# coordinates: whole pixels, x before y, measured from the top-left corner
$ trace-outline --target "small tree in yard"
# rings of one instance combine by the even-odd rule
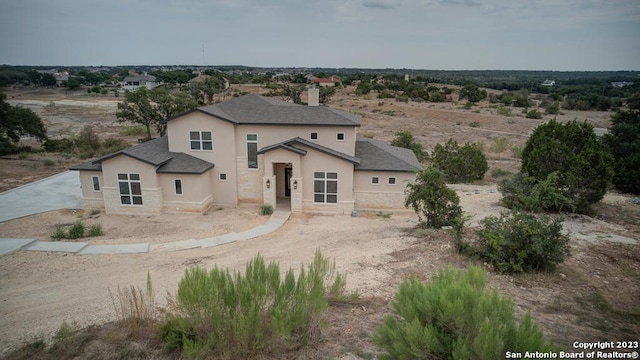
[[[29,109],[23,108],[19,106],[13,106],[6,102],[6,95],[0,92],[0,155],[15,153],[20,150],[16,145],[19,141],[22,135],[29,135],[34,137],[41,142],[47,140],[46,130],[42,121],[36,113]]]
[[[545,341],[542,332],[528,312],[518,324],[515,317],[515,307],[512,299],[498,295],[497,290],[485,291],[486,273],[478,267],[461,270],[450,267],[435,275],[430,283],[424,284],[412,278],[403,282],[392,304],[392,314],[386,317],[383,326],[378,329],[372,340],[385,351],[377,357],[382,360],[401,359],[471,359],[490,360],[504,358],[506,353],[542,352],[546,353],[556,351],[553,344]]]
[[[565,124],[553,120],[537,127],[528,140],[522,153],[521,171],[527,174],[540,182],[546,180],[552,173],[557,173],[558,179],[558,188],[563,196],[573,200],[576,211],[584,211],[588,206],[601,200],[605,194],[613,176],[613,159],[607,148],[598,140],[590,124],[571,121]]]
[[[633,110],[629,111],[620,111],[612,115],[612,126],[609,134],[605,135],[604,139],[610,150],[614,158],[614,166],[615,174],[613,178],[613,183],[618,190],[625,192],[636,194],[640,194],[640,110]]]
[[[411,206],[417,214],[421,225],[426,227],[435,228],[440,228],[443,226],[448,226],[459,225],[462,220],[462,210],[459,204],[459,198],[454,190],[447,187],[444,180],[444,175],[438,170],[432,167],[428,167],[417,174],[416,181],[407,185],[405,203],[405,207]]]
[[[519,273],[552,270],[570,254],[569,237],[562,233],[562,220],[557,217],[551,217],[544,215],[536,215],[524,212],[515,212],[511,214],[503,214],[499,217],[489,216],[481,221],[481,229],[477,231],[478,240],[470,246],[469,250],[483,260],[493,265],[495,270],[502,273]]]
[[[473,144],[466,144],[462,147],[458,145],[456,141],[450,139],[444,146],[439,144],[436,145],[432,154],[433,165],[444,173],[447,182],[452,183],[471,182],[469,181],[481,180],[488,169],[488,163],[486,157],[482,152],[479,147]]]
[[[416,141],[412,133],[408,131],[401,131],[397,132],[395,138],[389,143],[393,146],[400,147],[412,150],[420,162],[424,161],[428,157],[423,147],[420,143]]]

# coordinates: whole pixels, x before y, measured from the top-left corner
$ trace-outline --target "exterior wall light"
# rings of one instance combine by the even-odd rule
[[[267,189],[270,189],[270,186],[271,184],[269,179],[266,180],[266,185]]]
[[[298,184],[297,180],[294,180],[293,185],[294,190],[297,190]]]

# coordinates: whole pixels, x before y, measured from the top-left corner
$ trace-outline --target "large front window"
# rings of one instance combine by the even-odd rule
[[[213,150],[212,131],[190,131],[190,150]]]
[[[337,203],[337,192],[338,174],[335,172],[314,172],[314,203]]]
[[[143,205],[141,189],[140,174],[117,174],[121,203],[121,204],[126,205]]]
[[[258,149],[257,138],[257,134],[246,134],[247,148],[247,160],[248,168],[258,168],[257,153]]]

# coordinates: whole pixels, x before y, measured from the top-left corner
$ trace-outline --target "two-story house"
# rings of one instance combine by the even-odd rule
[[[350,213],[355,209],[403,209],[404,191],[407,183],[415,179],[415,171],[421,167],[412,151],[390,146],[383,142],[358,136],[357,131],[361,124],[360,116],[322,106],[303,106],[255,95],[245,95],[222,103],[201,107],[165,120],[168,135],[74,167],[80,173],[84,208],[104,208],[107,213],[138,213],[145,214],[165,212],[203,211],[213,204],[235,204],[248,203],[276,205],[289,202],[292,211]],[[309,104],[317,104],[318,89],[311,89]]]

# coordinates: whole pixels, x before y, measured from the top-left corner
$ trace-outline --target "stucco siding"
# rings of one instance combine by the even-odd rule
[[[103,174],[99,171],[79,171],[80,182],[82,191],[82,199],[98,199],[102,200],[103,194],[102,195],[103,178]],[[94,191],[93,180],[94,175],[99,178],[100,191]]]
[[[203,174],[199,175],[173,174],[160,174],[159,178],[162,190],[163,200],[163,211],[174,212],[183,212],[202,211],[213,202],[213,191],[211,170]],[[180,179],[182,194],[177,195],[175,181]]]
[[[236,151],[239,156],[247,157],[246,134],[258,134],[258,149],[297,137],[304,139],[349,155],[353,157],[355,153],[356,127],[340,126],[292,126],[282,125],[278,126],[268,125],[238,125],[236,133]],[[318,140],[310,140],[311,131],[318,134]],[[344,140],[337,140],[337,133],[344,133]]]
[[[125,155],[122,155],[106,160],[102,164],[104,184],[102,189],[105,209],[106,213],[131,214],[156,214],[162,212],[162,204],[163,198],[158,177],[155,171],[155,167]],[[143,205],[122,205],[118,185],[117,174],[139,174]]]
[[[173,152],[182,152],[215,164],[213,172],[210,176],[213,187],[213,202],[217,204],[237,204],[239,200],[239,194],[238,183],[243,180],[239,175],[236,162],[235,126],[227,121],[195,111],[167,123],[167,134],[169,141],[169,150]],[[189,134],[190,131],[212,131],[213,151],[191,150]],[[220,174],[226,175],[226,180],[221,180]],[[246,160],[246,149],[245,151],[245,162]]]

